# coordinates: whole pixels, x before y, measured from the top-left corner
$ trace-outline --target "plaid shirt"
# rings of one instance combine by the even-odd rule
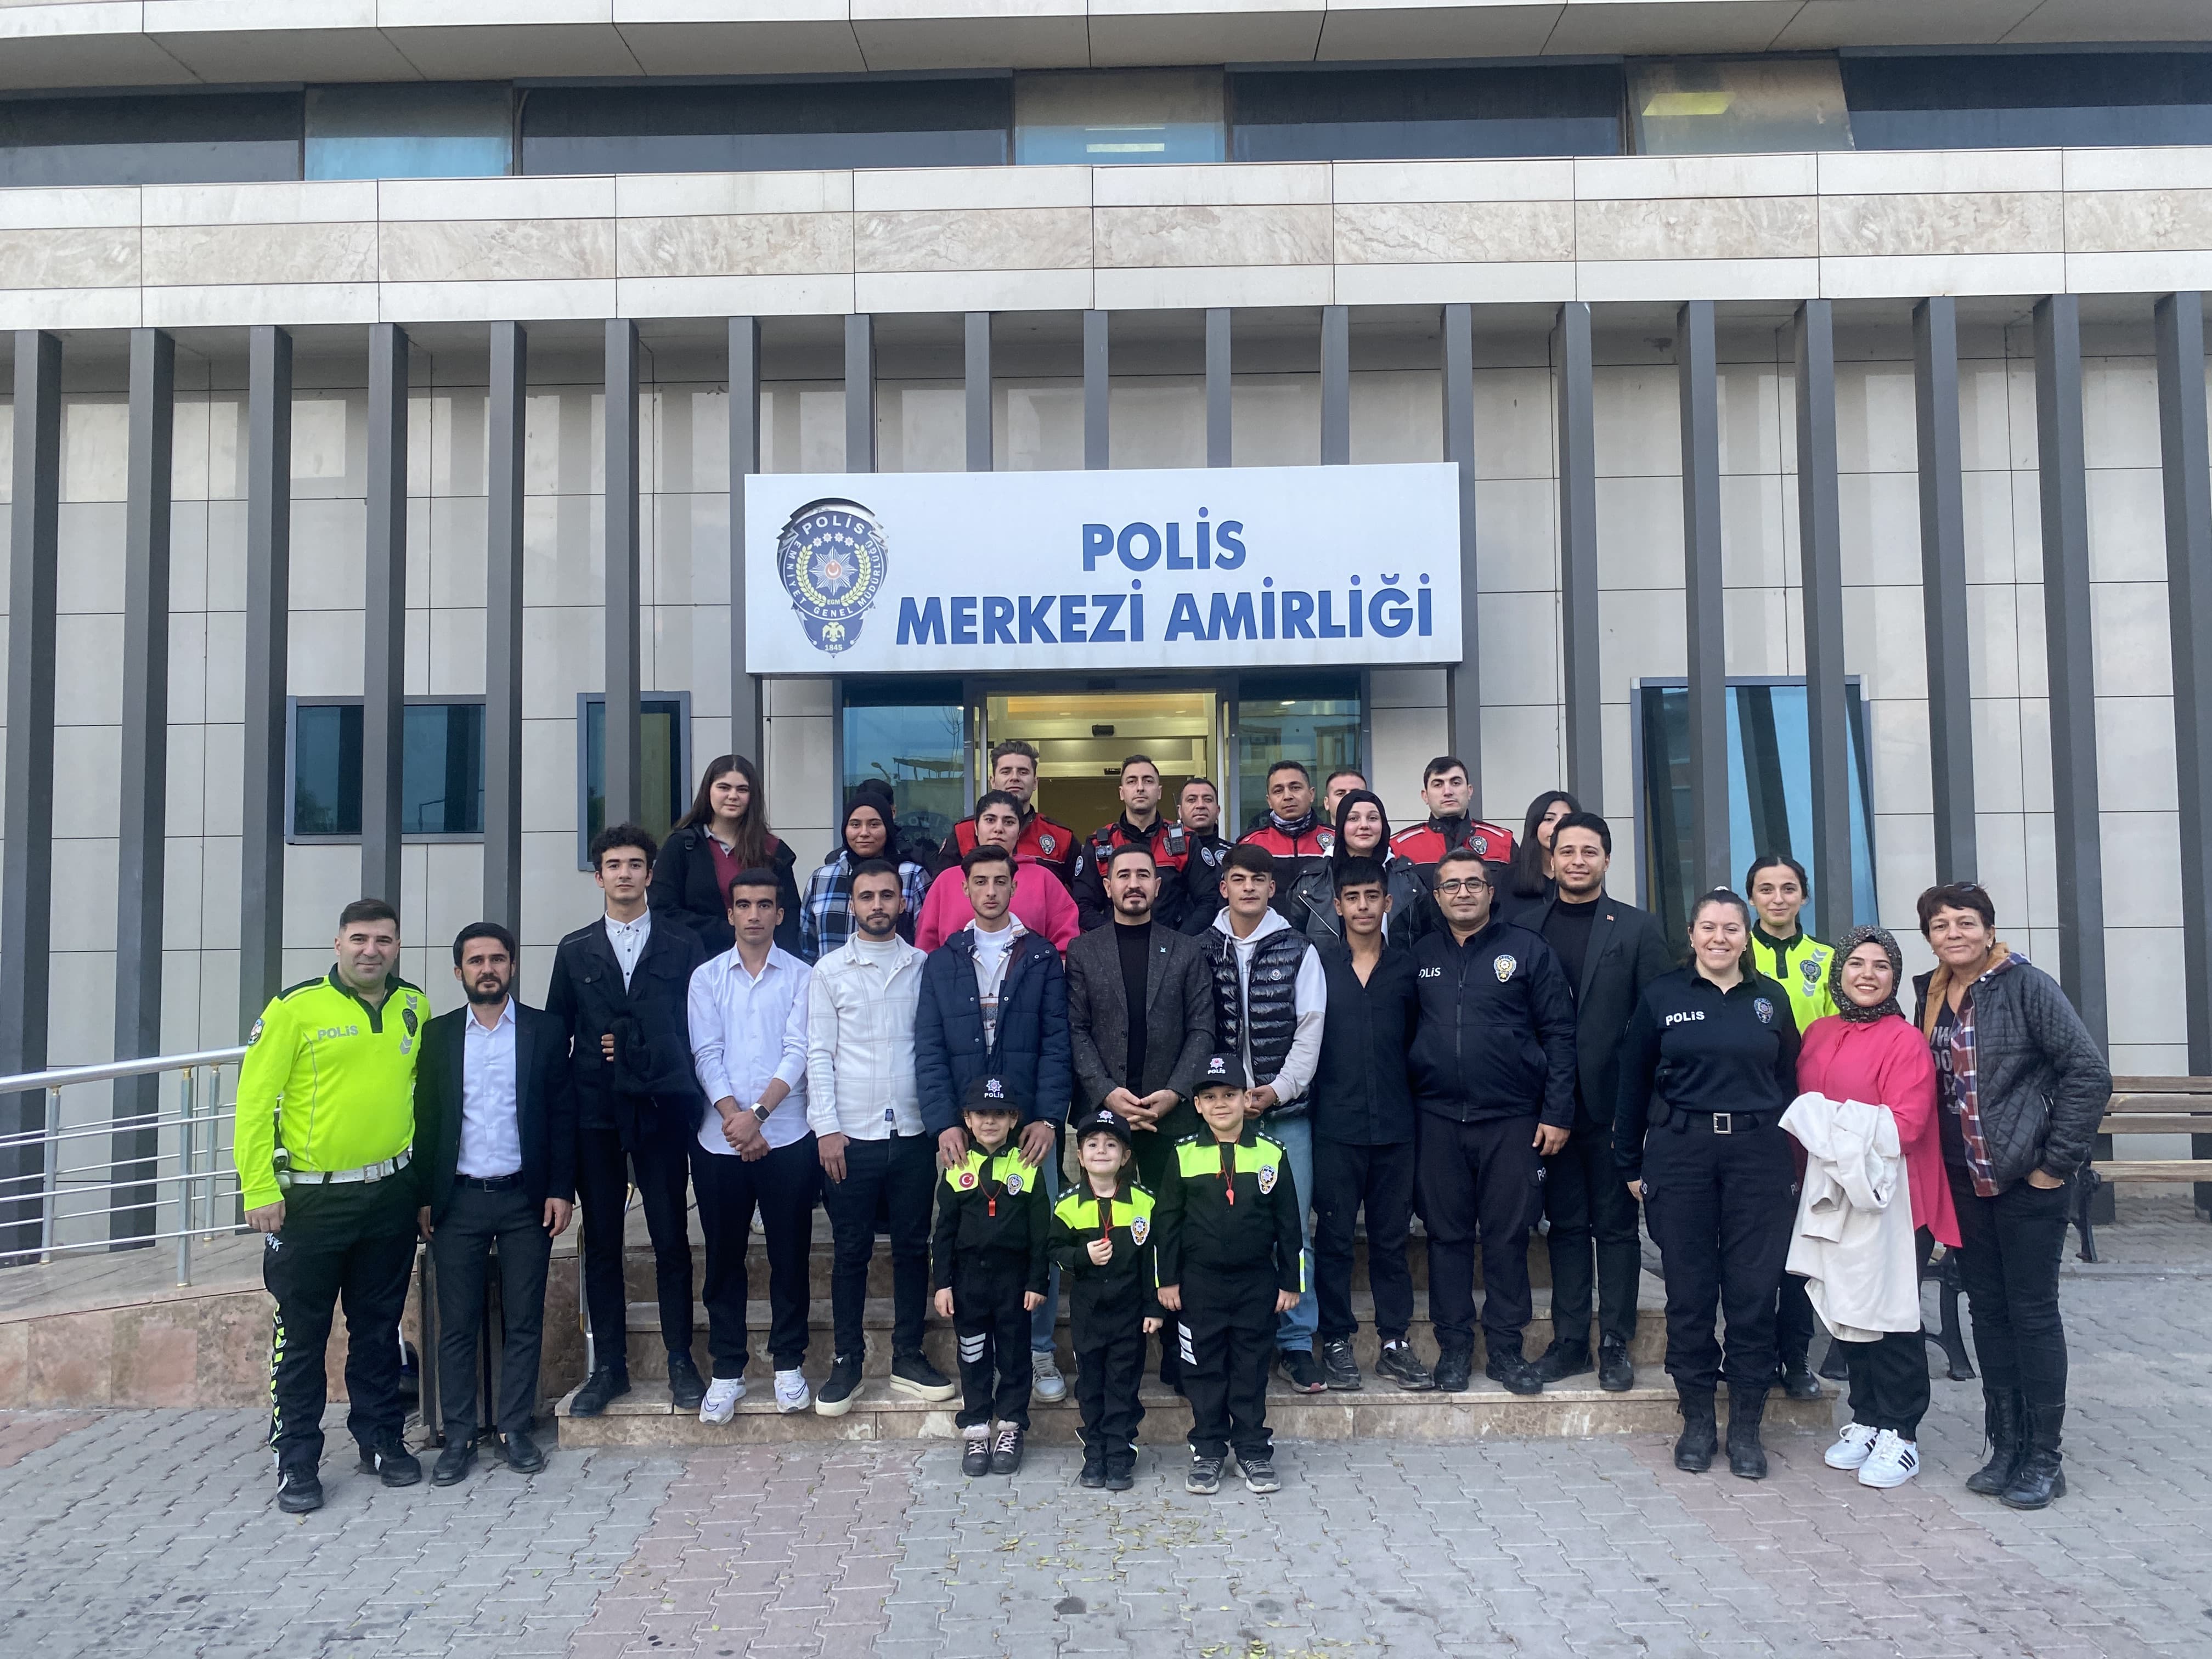
[[[854,861],[843,848],[813,872],[800,908],[801,956],[810,963],[817,963],[847,943],[854,932],[850,907],[851,872]],[[927,893],[929,876],[920,864],[902,861],[898,866],[906,906],[897,930],[911,942],[915,922]]]
[[[1942,1103],[1958,1120],[1972,1183],[1977,1195],[1990,1199],[1998,1193],[1978,1109],[1972,990],[1970,987],[1954,1012],[1948,1054],[1937,1053],[1937,1068],[1943,1083]]]

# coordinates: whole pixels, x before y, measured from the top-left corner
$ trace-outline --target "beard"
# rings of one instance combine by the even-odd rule
[[[471,980],[466,985],[465,998],[471,1004],[481,1006],[496,1005],[507,1000],[509,994],[510,984],[503,981],[494,988],[486,989],[482,981]]]

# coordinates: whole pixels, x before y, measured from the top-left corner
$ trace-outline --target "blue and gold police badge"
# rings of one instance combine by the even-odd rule
[[[793,513],[779,534],[777,557],[778,574],[813,645],[832,656],[849,649],[857,641],[863,617],[882,590],[887,573],[887,542],[882,527],[867,507],[849,500],[822,499],[805,505]]]

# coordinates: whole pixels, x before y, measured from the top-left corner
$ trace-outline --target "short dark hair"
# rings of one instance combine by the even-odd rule
[[[457,968],[463,963],[465,945],[474,939],[490,939],[504,948],[512,962],[519,963],[519,945],[514,934],[501,923],[487,920],[473,922],[463,927],[456,936],[453,946],[453,963]]]
[[[1324,792],[1340,778],[1349,777],[1358,779],[1364,787],[1368,781],[1365,773],[1358,767],[1344,766],[1331,770],[1324,778],[1322,786]]]
[[[1470,847],[1465,845],[1446,851],[1436,867],[1435,883],[1441,884],[1444,866],[1456,863],[1474,865],[1486,885],[1495,889],[1496,882],[1483,858]]]
[[[1222,866],[1224,877],[1230,870],[1242,870],[1250,873],[1265,875],[1273,879],[1274,873],[1274,861],[1266,849],[1252,842],[1243,842],[1231,848]]]
[[[862,860],[854,870],[852,878],[853,889],[856,890],[862,878],[889,876],[899,886],[902,896],[903,889],[896,866],[888,860],[878,858]]]
[[[1434,777],[1457,770],[1472,777],[1465,763],[1460,757],[1446,754],[1432,757],[1423,769],[1422,783],[1424,787]]]
[[[1142,855],[1157,868],[1158,861],[1149,842],[1124,842],[1113,848],[1106,859],[1106,867],[1109,873],[1116,862],[1124,855]]]
[[[981,864],[1003,861],[1012,871],[1016,863],[1013,854],[1006,848],[995,843],[980,843],[962,857],[961,865],[963,877]]]
[[[1284,758],[1277,761],[1269,766],[1265,775],[1265,782],[1271,783],[1273,776],[1285,770],[1295,771],[1311,783],[1311,774],[1310,769],[1301,761],[1291,758]]]
[[[1141,764],[1152,769],[1157,779],[1160,776],[1159,767],[1149,755],[1140,752],[1127,755],[1121,763],[1120,773],[1123,775],[1131,766]]]
[[[1030,759],[1034,769],[1040,758],[1039,752],[1036,747],[1026,740],[1017,738],[1007,738],[994,744],[989,752],[989,760],[994,768],[1000,759],[1008,756],[1020,756]]]
[[[781,881],[774,870],[761,866],[753,866],[738,870],[727,884],[723,894],[726,908],[738,888],[755,889],[764,887],[781,891]]]
[[[1744,890],[1747,894],[1753,886],[1756,876],[1763,871],[1773,868],[1787,868],[1795,875],[1802,891],[1809,894],[1810,889],[1809,878],[1804,866],[1795,859],[1786,854],[1770,853],[1754,858],[1747,870],[1744,880]]]
[[[1554,827],[1554,847],[1559,832],[1571,828],[1589,830],[1597,836],[1606,854],[1609,856],[1613,850],[1613,841],[1608,822],[1596,812],[1578,811],[1570,813],[1559,820]]]
[[[379,897],[365,896],[349,903],[341,911],[337,923],[340,933],[357,922],[386,921],[392,923],[396,932],[399,924],[399,916],[391,903]]]
[[[1018,819],[1022,816],[1021,804],[1009,793],[1002,790],[992,789],[985,792],[977,798],[974,817],[978,820],[985,808],[995,805],[1005,807],[1014,812]]]
[[[649,866],[657,860],[659,845],[648,830],[634,823],[623,823],[607,827],[592,839],[588,849],[589,867],[595,872],[601,868],[604,858],[609,852],[627,847],[642,851]]]
[[[1179,787],[1177,799],[1194,787],[1203,787],[1218,793],[1217,786],[1211,778],[1195,775],[1186,778]]]
[[[1370,858],[1354,857],[1343,860],[1336,865],[1334,878],[1334,890],[1340,894],[1350,888],[1364,886],[1388,886],[1382,866]]]
[[[1936,913],[1946,908],[1968,909],[1979,915],[1985,927],[1994,931],[1996,925],[1995,906],[1986,889],[1972,882],[1954,882],[1929,887],[1920,895],[1916,905],[1921,930],[1924,938]]]

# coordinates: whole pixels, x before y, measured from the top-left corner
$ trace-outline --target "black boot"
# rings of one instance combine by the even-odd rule
[[[1686,1387],[1678,1389],[1678,1407],[1685,1425],[1676,1443],[1673,1458],[1676,1468],[1686,1472],[1702,1473],[1710,1469],[1718,1443],[1713,1390],[1692,1390]]]
[[[592,1371],[572,1400],[570,1410],[573,1416],[589,1417],[602,1414],[613,1399],[627,1395],[631,1389],[626,1366],[602,1366]]]
[[[1768,1473],[1767,1457],[1759,1436],[1767,1391],[1764,1387],[1735,1385],[1729,1389],[1730,1412],[1727,1443],[1730,1474],[1748,1480],[1763,1480]]]
[[[1985,1388],[1984,1403],[1985,1436],[1992,1447],[1990,1460],[1966,1480],[1966,1489],[1980,1496],[2000,1496],[2006,1492],[2018,1471],[2026,1449],[2020,1397],[2011,1388]]]
[[[2066,1493],[2066,1486],[2059,1447],[2065,1407],[2062,1405],[2026,1408],[2026,1449],[2018,1468],[2000,1498],[2007,1507],[2021,1510],[2040,1510]]]

